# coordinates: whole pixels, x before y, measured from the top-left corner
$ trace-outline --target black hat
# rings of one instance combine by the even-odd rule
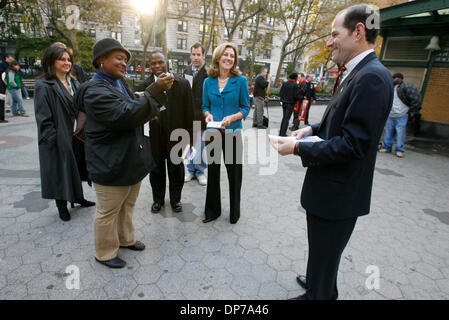
[[[289,75],[289,79],[295,79],[295,81],[298,77],[298,73],[294,72]]]
[[[99,68],[98,64],[96,62],[97,59],[103,56],[112,51],[116,50],[120,50],[124,52],[127,56],[128,62],[130,61],[131,57],[131,55],[129,51],[124,48],[121,44],[121,43],[114,39],[110,38],[106,38],[99,41],[94,45],[93,50],[93,60],[92,62],[95,68]]]
[[[395,78],[401,78],[403,81],[404,77],[402,73],[396,73],[392,76],[393,80]]]

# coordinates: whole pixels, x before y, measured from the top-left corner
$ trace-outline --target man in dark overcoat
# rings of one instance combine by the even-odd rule
[[[166,175],[168,171],[170,202],[173,212],[182,212],[181,194],[184,183],[184,177],[185,171],[183,162],[179,160],[180,154],[172,158],[170,155],[171,149],[181,141],[179,140],[171,141],[170,136],[173,131],[177,129],[184,129],[189,136],[189,140],[185,146],[192,142],[193,113],[193,102],[192,93],[189,82],[183,78],[175,76],[174,84],[167,92],[167,102],[165,106],[165,110],[161,112],[157,119],[150,121],[149,126],[149,137],[151,144],[151,149],[155,166],[150,173],[150,179],[154,202],[151,209],[153,213],[159,212],[164,204],[165,200],[166,180]],[[152,72],[149,78],[136,88],[137,91],[142,91],[156,80],[159,75],[167,72],[167,60],[162,52],[156,51],[149,54],[149,62]]]

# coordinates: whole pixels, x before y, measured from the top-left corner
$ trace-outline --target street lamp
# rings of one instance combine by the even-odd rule
[[[51,41],[53,41],[55,37],[55,27],[50,21],[46,27],[48,35],[49,35]]]

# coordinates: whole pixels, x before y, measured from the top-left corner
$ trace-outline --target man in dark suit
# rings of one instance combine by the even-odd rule
[[[190,85],[186,79],[175,76],[173,86],[167,92],[167,99],[166,110],[161,112],[158,118],[149,122],[149,133],[152,155],[156,166],[150,171],[150,182],[152,187],[153,199],[154,202],[151,209],[153,213],[159,212],[164,204],[165,200],[166,180],[166,173],[168,171],[169,183],[170,202],[173,212],[182,212],[181,194],[184,183],[184,163],[178,159],[172,159],[170,152],[173,147],[179,143],[179,141],[170,141],[170,136],[173,131],[177,129],[183,129],[187,131],[190,139],[187,143],[191,142],[193,119],[193,100]],[[156,80],[159,75],[167,72],[167,61],[162,52],[156,51],[149,54],[149,62],[152,73],[149,78],[136,88],[136,91],[142,91]],[[182,156],[178,152],[178,157]]]
[[[301,196],[301,204],[306,209],[309,251],[306,277],[298,276],[296,281],[307,290],[305,294],[295,298],[299,300],[322,299],[338,299],[337,276],[341,255],[349,240],[358,217],[369,214],[374,170],[378,143],[393,102],[393,84],[390,73],[379,61],[373,49],[380,28],[366,22],[379,12],[366,5],[355,5],[338,13],[332,25],[332,34],[327,46],[333,49],[332,60],[338,64],[344,63],[348,73],[340,83],[336,83],[334,94],[326,110],[320,123],[297,130],[292,134],[298,139],[315,135],[325,140],[318,142],[297,142],[292,139],[282,138],[271,139],[281,155],[296,154],[301,158],[303,166],[307,168]]]
[[[201,123],[201,127],[198,131],[193,133],[195,138],[194,142],[197,146],[195,147],[197,154],[193,159],[189,159],[187,165],[187,171],[185,178],[185,182],[191,181],[191,180],[196,178],[201,186],[207,185],[207,179],[205,175],[205,172],[207,165],[202,157],[202,151],[204,147],[204,142],[201,141],[201,132],[207,128],[202,113],[203,87],[204,80],[208,77],[207,70],[207,65],[205,61],[205,48],[198,42],[191,46],[191,52],[190,56],[192,63],[188,65],[184,73],[184,77],[189,81],[191,85],[194,104],[193,103],[194,111],[194,120]]]
[[[280,99],[282,103],[283,115],[280,128],[279,136],[286,136],[289,121],[292,114],[293,110],[298,102],[302,99],[303,95],[297,82],[298,74],[295,72],[289,75],[289,79],[282,84],[280,91]]]

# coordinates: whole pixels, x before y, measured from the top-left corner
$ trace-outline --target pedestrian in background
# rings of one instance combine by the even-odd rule
[[[269,76],[267,68],[262,68],[261,72],[256,77],[254,80],[254,89],[253,93],[255,104],[255,109],[253,113],[253,127],[257,127],[259,129],[267,129],[267,127],[263,125],[264,109],[265,102],[269,102],[266,96],[266,91],[270,81],[266,81]]]
[[[7,89],[10,93],[12,98],[12,103],[11,107],[13,116],[17,116],[28,117],[28,115],[23,107],[23,102],[21,94],[21,90],[23,86],[21,79],[20,72],[19,73],[20,66],[17,61],[11,62],[9,70],[7,72],[6,77]]]
[[[9,65],[14,59],[12,55],[6,55],[4,60],[0,62],[0,94],[4,94],[5,95],[4,99],[0,99],[0,123],[5,123],[9,122],[5,119],[5,107],[7,99],[7,95],[6,72],[8,69],[10,65]]]
[[[383,142],[383,146],[378,152],[384,153],[391,152],[395,136],[396,136],[396,149],[395,147],[396,156],[400,158],[404,157],[404,145],[406,137],[406,131],[408,118],[414,116],[415,112],[419,110],[421,103],[421,95],[418,89],[413,84],[403,81],[404,77],[402,73],[396,73],[393,75],[394,89],[394,95],[393,106],[386,123]]]
[[[193,98],[194,116],[194,120],[201,122],[201,126],[199,132],[193,132],[193,134],[197,143],[195,148],[196,154],[193,158],[187,160],[187,173],[185,177],[185,182],[188,182],[196,178],[201,186],[207,185],[207,178],[205,173],[207,165],[203,156],[204,142],[202,139],[202,134],[206,127],[202,112],[203,88],[204,80],[208,77],[207,72],[208,67],[205,61],[205,50],[201,43],[196,43],[191,46],[191,52],[190,57],[192,62],[185,70],[184,76],[191,84]]]
[[[49,46],[43,56],[43,77],[37,80],[35,86],[35,93],[34,106],[38,132],[39,155],[42,197],[46,199],[55,199],[61,221],[67,221],[71,219],[67,206],[67,201],[71,202],[73,207],[76,202],[85,208],[95,205],[95,203],[84,199],[82,183],[72,143],[74,123],[79,111],[73,103],[73,96],[78,88],[79,84],[71,74],[72,63],[71,57],[67,49],[54,46]]]
[[[143,96],[137,99],[124,80],[127,64],[132,56],[116,39],[106,38],[97,42],[93,48],[93,64],[97,71],[91,80],[82,85],[75,98],[75,104],[88,115],[85,128],[86,141],[85,145],[87,168],[97,196],[97,204],[94,220],[95,261],[112,268],[122,268],[126,266],[126,262],[118,257],[118,251],[120,247],[136,251],[143,251],[146,247],[142,242],[136,241],[132,217],[142,181],[151,169],[153,164],[149,145],[145,144],[143,127],[145,123],[159,114],[159,108],[166,103],[165,91],[169,89],[173,83],[173,78],[162,74],[155,83],[145,89]]]
[[[207,147],[211,159],[208,159],[208,174],[204,224],[217,219],[221,214],[220,168],[222,150],[225,161],[230,191],[230,224],[236,224],[240,217],[240,207],[242,176],[242,166],[243,146],[241,133],[242,127],[242,119],[246,119],[250,110],[249,103],[248,81],[237,68],[238,62],[238,49],[233,43],[225,43],[218,46],[213,53],[211,67],[208,72],[209,77],[204,81],[203,96],[203,112],[206,123],[221,121],[224,130],[220,130],[217,134],[221,136],[221,145],[215,147],[210,153]],[[232,155],[226,154],[232,150]]]
[[[286,136],[288,126],[293,110],[303,95],[297,82],[298,74],[295,72],[291,74],[290,73],[288,81],[284,82],[280,90],[280,99],[282,104],[283,116],[281,123],[279,134],[281,136]]]
[[[306,90],[306,86],[307,84],[304,73],[299,73],[298,81],[298,85],[300,89],[300,96],[298,101],[295,107],[294,108],[293,123],[292,127],[290,127],[291,132],[298,130],[300,125],[299,116],[300,107],[303,101]]]
[[[303,108],[306,108],[305,113],[305,125],[309,125],[309,121],[308,120],[310,112],[310,109],[312,104],[316,104],[316,91],[315,86],[312,81],[313,81],[313,75],[307,75],[305,84],[303,84],[305,88],[305,94],[304,99],[307,99],[307,106],[303,106]]]

